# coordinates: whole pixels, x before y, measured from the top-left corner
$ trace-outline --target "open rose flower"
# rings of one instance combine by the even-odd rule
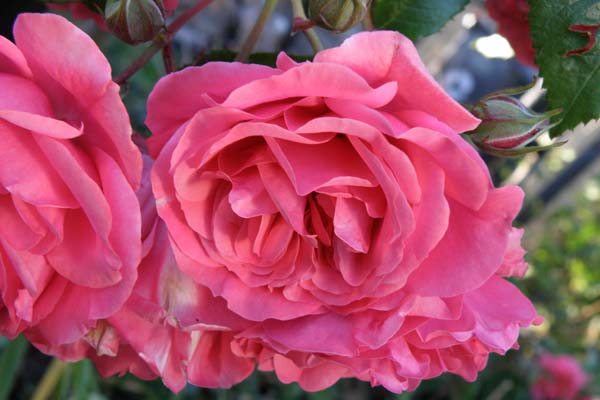
[[[250,325],[229,327],[236,333],[232,347],[236,355],[258,360],[260,370],[274,370],[283,382],[297,381],[306,390],[322,390],[343,377],[356,377],[398,392],[416,387],[420,381],[450,371],[472,381],[485,365],[490,352],[503,353],[515,346],[520,326],[530,325],[537,317],[532,304],[504,276],[522,272],[522,251],[511,223],[522,205],[522,191],[516,187],[494,188],[483,160],[458,134],[476,127],[479,121],[451,99],[425,70],[411,41],[395,32],[357,33],[340,47],[317,53],[314,62],[297,64],[282,53],[275,68],[235,63],[210,63],[168,75],[158,83],[149,99],[147,124],[153,132],[149,150],[158,157],[151,177],[159,214],[166,223],[180,270],[225,303],[228,309]],[[202,308],[188,309],[188,319],[179,322],[188,329],[203,321]]]
[[[535,52],[532,41],[529,34],[529,19],[528,21],[529,6],[527,0],[487,0],[486,5],[490,17],[496,21],[498,32],[508,40],[515,52],[516,58],[521,62],[527,65],[535,67],[534,56],[535,58]]]
[[[95,326],[97,320],[108,317],[119,309],[127,299],[136,280],[141,248],[139,206],[135,195],[141,176],[142,165],[139,151],[132,141],[128,116],[119,95],[119,86],[112,82],[110,65],[90,37],[62,17],[49,14],[21,14],[13,27],[16,45],[0,37],[0,232],[0,334],[11,338],[22,332],[39,345],[71,343]]]
[[[539,364],[542,374],[534,384],[531,391],[532,398],[536,400],[572,400],[585,398],[580,393],[589,378],[578,362],[574,357],[567,355],[554,355],[547,353],[540,355]]]
[[[189,382],[199,386],[217,388],[229,387],[247,377],[255,367],[252,360],[234,355],[230,345],[234,334],[232,326],[239,330],[249,324],[228,310],[223,299],[215,299],[207,288],[198,286],[178,269],[172,253],[164,222],[157,218],[149,177],[151,159],[145,156],[144,178],[138,196],[142,216],[143,258],[138,269],[138,278],[131,295],[125,305],[110,317],[97,322],[96,327],[75,343],[57,346],[42,346],[41,350],[67,361],[74,361],[89,357],[94,362],[103,377],[129,372],[143,379],[153,379],[160,376],[166,386],[176,393]],[[181,330],[180,321],[195,324],[194,330]],[[203,324],[188,320],[190,308],[194,317],[202,316]]]

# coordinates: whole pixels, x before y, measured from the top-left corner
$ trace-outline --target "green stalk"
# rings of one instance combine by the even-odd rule
[[[277,4],[278,0],[265,0],[265,3],[260,13],[254,26],[246,39],[242,45],[241,49],[235,60],[237,61],[244,62],[247,60],[253,49]]]
[[[38,385],[32,397],[32,400],[45,400],[50,398],[65,369],[67,364],[63,362],[58,359],[54,358],[49,366],[46,371],[42,379]]]
[[[323,46],[314,28],[310,28],[303,31],[304,34],[311,46],[314,52],[316,53],[322,50]],[[294,18],[299,18],[305,20],[307,19],[302,2],[302,0],[291,0],[293,10],[293,14]]]

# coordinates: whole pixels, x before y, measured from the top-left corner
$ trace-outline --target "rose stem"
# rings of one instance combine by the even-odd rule
[[[173,47],[171,42],[170,42],[162,49],[163,62],[166,74],[169,74],[176,70],[173,52]]]
[[[46,370],[31,399],[34,400],[44,400],[50,398],[52,392],[56,386],[61,377],[63,372],[66,367],[66,363],[63,362],[58,359],[54,358]]]
[[[158,35],[150,46],[129,66],[115,77],[114,81],[120,85],[124,84],[127,80],[146,64],[155,54],[169,44],[176,32],[184,26],[191,19],[198,13],[212,2],[212,0],[199,0],[197,4],[187,10],[170,24],[166,28],[164,33]]]
[[[254,26],[247,37],[242,45],[241,49],[237,56],[235,60],[242,62],[246,61],[259,38],[266,24],[274,9],[277,4],[278,0],[265,0],[265,3],[258,17]]]
[[[362,22],[363,29],[367,31],[373,31],[375,28],[372,16],[372,13],[373,1],[369,0],[365,14],[365,16]]]
[[[316,32],[312,27],[303,31],[304,34],[311,46],[314,52],[316,53],[322,50],[323,46]],[[298,18],[303,20],[307,19],[302,2],[302,0],[291,0],[293,9],[293,14],[294,18]]]

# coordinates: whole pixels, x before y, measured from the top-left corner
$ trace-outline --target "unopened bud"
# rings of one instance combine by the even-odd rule
[[[547,146],[525,146],[556,125],[551,123],[551,118],[559,114],[562,110],[558,109],[542,113],[537,113],[529,109],[515,98],[502,94],[498,94],[484,98],[470,108],[471,113],[481,120],[481,124],[474,130],[466,133],[474,144],[480,149],[488,153],[501,156],[515,156],[531,152],[543,150],[563,144],[564,141]]]
[[[308,5],[308,9],[309,19],[315,24],[326,29],[338,32],[342,32],[347,30],[363,19],[366,13],[370,0],[309,0]]]
[[[105,9],[105,19],[108,29],[117,37],[127,43],[132,44],[137,44],[152,40],[160,31],[164,25],[164,15],[161,0],[108,0]]]

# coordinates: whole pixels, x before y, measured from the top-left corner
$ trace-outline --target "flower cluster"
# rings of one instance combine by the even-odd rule
[[[0,126],[2,133],[0,172],[0,334],[12,337],[22,332],[37,348],[66,360],[93,359],[103,375],[130,372],[146,380],[158,376],[175,392],[188,383],[206,387],[228,387],[246,378],[254,368],[275,372],[282,382],[297,382],[306,390],[322,390],[344,377],[355,377],[397,392],[415,389],[421,381],[449,371],[473,381],[492,352],[502,354],[517,346],[519,328],[539,321],[529,300],[505,278],[526,273],[520,241],[523,232],[511,226],[524,198],[519,187],[494,188],[484,162],[459,134],[476,128],[479,121],[449,97],[428,73],[410,40],[395,32],[359,33],[339,47],[319,52],[313,62],[296,63],[282,52],[275,67],[216,62],[170,74],[158,82],[148,101],[149,155],[143,155],[133,143],[128,118],[111,77],[109,64],[89,37],[59,16],[24,14],[15,25],[16,45],[0,38]]]

